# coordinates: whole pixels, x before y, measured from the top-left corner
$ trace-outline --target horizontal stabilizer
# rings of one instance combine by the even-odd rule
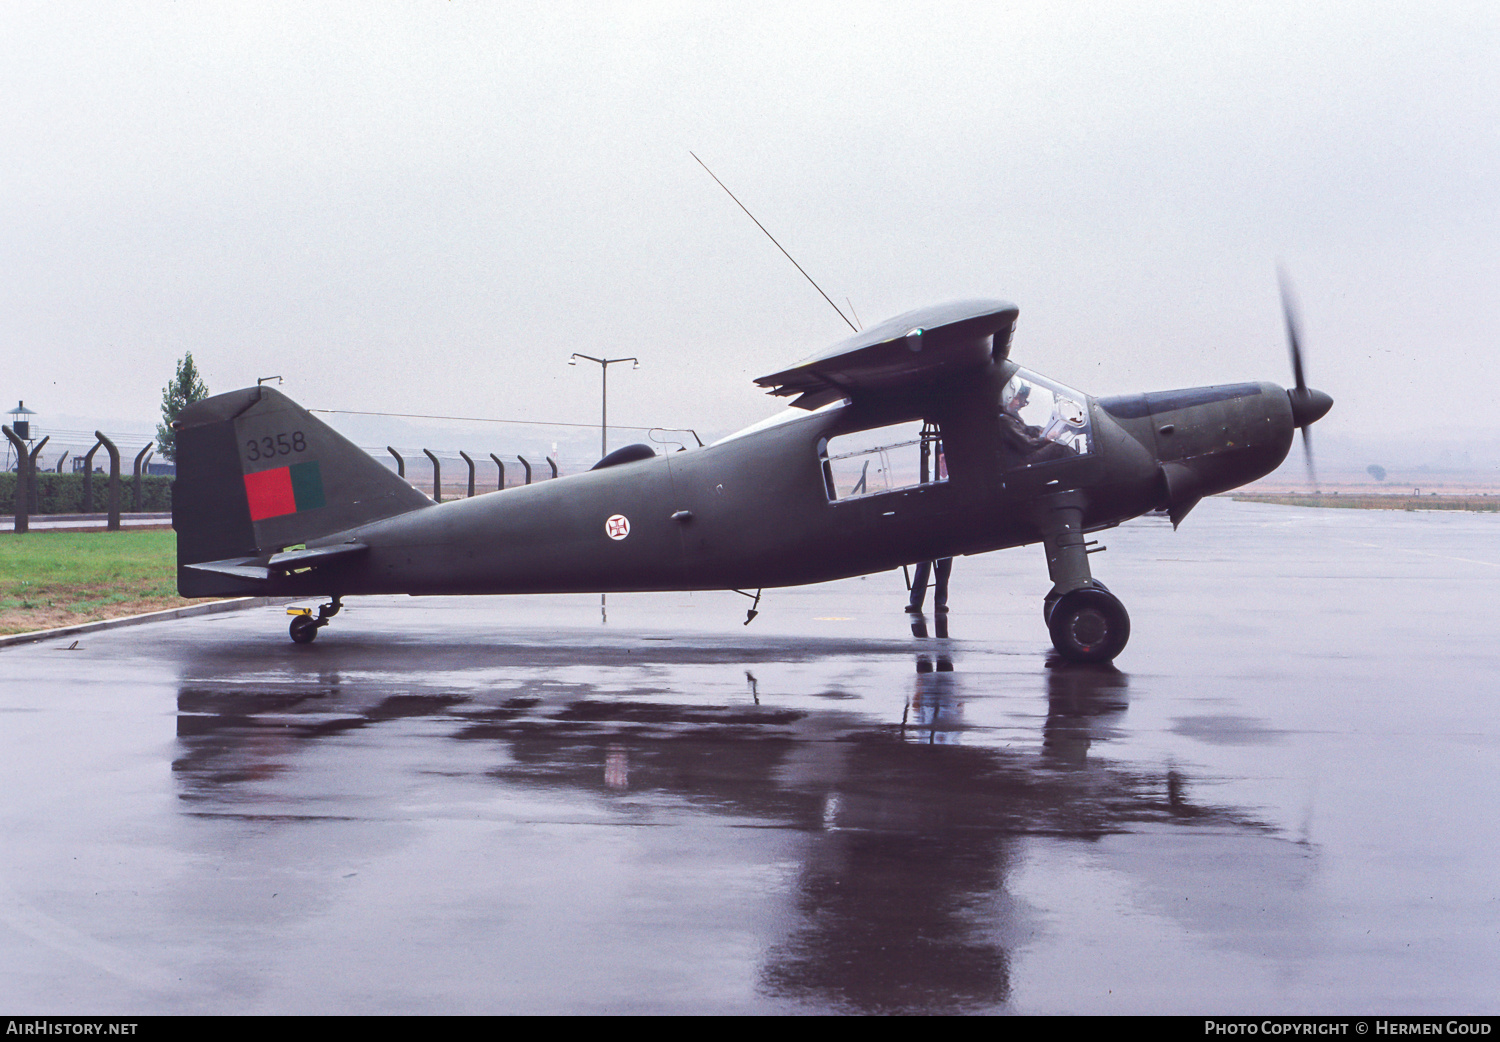
[[[367,552],[369,548],[365,543],[349,542],[341,544],[307,549],[290,550],[275,554],[270,557],[268,563],[271,568],[288,571],[341,559],[349,559]]]
[[[354,558],[367,552],[368,545],[360,543],[345,543],[323,547],[293,550],[272,554],[269,558],[245,557],[189,564],[182,567],[196,571],[221,574],[256,581],[268,581],[275,576],[330,563]]]
[[[754,380],[777,396],[801,395],[792,405],[812,410],[840,398],[857,396],[861,392],[881,393],[923,383],[1007,357],[1018,308],[1006,302],[981,300],[952,302],[907,312],[845,340],[825,352],[788,369]]]
[[[237,578],[258,581],[268,581],[271,577],[271,572],[264,562],[258,562],[256,558],[249,557],[182,565],[182,569],[231,576]]]

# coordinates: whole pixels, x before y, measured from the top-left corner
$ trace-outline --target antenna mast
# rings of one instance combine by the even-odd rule
[[[761,223],[706,165],[691,149],[690,154],[749,217],[776,246],[840,316],[853,331],[860,332],[857,326],[847,317],[818,285]]]

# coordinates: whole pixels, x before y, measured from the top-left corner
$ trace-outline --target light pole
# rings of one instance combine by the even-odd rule
[[[581,358],[601,365],[601,459],[608,454],[607,449],[607,369],[609,365],[628,361],[633,363],[632,369],[639,368],[638,360],[634,357],[610,359],[598,358],[575,352],[570,358],[569,365],[576,365],[577,360]]]
[[[633,363],[632,369],[639,368],[638,358],[633,357],[612,359],[598,358],[575,352],[569,359],[569,365],[576,365],[577,360],[581,358],[601,365],[601,460],[608,454],[607,447],[607,370],[609,365],[628,361]],[[601,593],[601,623],[607,623],[607,595]]]

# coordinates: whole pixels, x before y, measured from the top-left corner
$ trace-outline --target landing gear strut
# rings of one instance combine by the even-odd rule
[[[342,609],[341,597],[335,594],[330,602],[319,606],[317,618],[313,617],[310,609],[287,609],[293,616],[289,629],[291,639],[297,644],[309,644],[315,640],[318,630],[327,624]]]
[[[1044,616],[1055,648],[1065,658],[1073,662],[1092,663],[1111,661],[1124,649],[1130,634],[1129,616],[1120,600],[1092,577],[1087,557],[1090,552],[1082,535],[1083,496],[1075,491],[1051,497],[1041,505],[1038,516],[1053,586],[1044,601]]]

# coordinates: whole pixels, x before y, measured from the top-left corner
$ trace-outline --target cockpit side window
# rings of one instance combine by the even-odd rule
[[[820,442],[819,449],[826,493],[831,502],[901,490],[948,479],[940,428],[930,421],[910,421],[904,423],[843,434]]]
[[[1085,395],[1023,369],[1018,369],[1002,390],[999,415],[1002,442],[1007,452],[1010,466],[1028,466],[1086,455],[1093,451],[1092,425]]]

